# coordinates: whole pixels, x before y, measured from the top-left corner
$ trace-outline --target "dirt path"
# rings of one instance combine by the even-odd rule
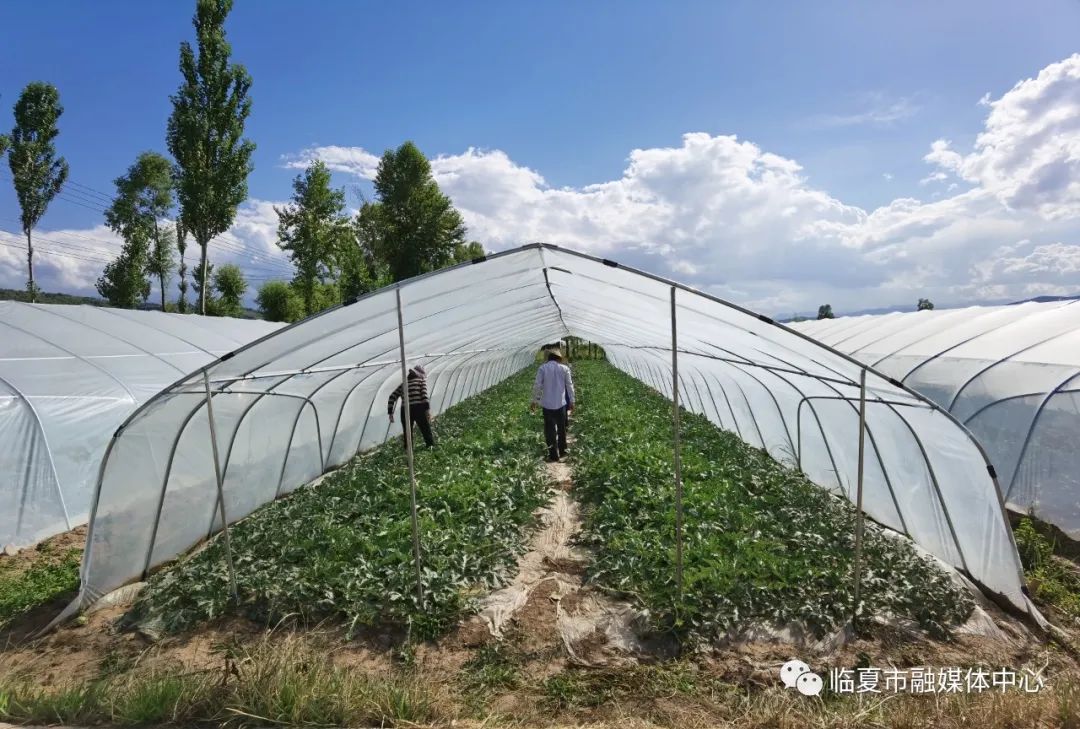
[[[638,636],[637,626],[642,624],[641,615],[629,604],[615,600],[584,581],[587,566],[592,557],[588,550],[575,544],[575,538],[582,528],[581,508],[573,495],[573,472],[569,462],[546,463],[550,478],[555,487],[551,500],[537,512],[540,526],[530,541],[528,551],[519,558],[517,573],[511,584],[482,598],[475,621],[481,621],[490,635],[500,640],[509,639],[527,654],[548,656],[572,665],[591,666],[615,665],[634,661],[645,652],[655,653],[655,646],[647,646]]]

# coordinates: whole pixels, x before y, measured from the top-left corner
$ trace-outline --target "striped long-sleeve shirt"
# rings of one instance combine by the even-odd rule
[[[426,377],[410,371],[408,375],[409,393],[409,399],[410,405],[428,404],[428,396],[426,382]],[[403,392],[400,383],[390,395],[388,402],[388,414],[392,415],[398,399],[402,398]]]

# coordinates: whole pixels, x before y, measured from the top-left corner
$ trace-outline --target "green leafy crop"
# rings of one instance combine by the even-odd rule
[[[542,467],[539,427],[526,411],[530,373],[520,373],[485,393],[452,407],[434,422],[438,448],[416,447],[416,462],[425,602],[420,606],[416,595],[411,536],[408,474],[400,436],[334,473],[315,488],[305,488],[265,506],[230,529],[240,600],[236,607],[230,597],[223,540],[215,537],[206,549],[153,576],[130,617],[139,621],[160,621],[167,632],[179,631],[202,621],[238,611],[254,619],[274,621],[292,614],[308,619],[342,618],[352,626],[399,626],[422,636],[435,635],[453,623],[467,605],[469,592],[494,587],[509,577],[536,508],[547,499],[548,485]]]
[[[580,402],[570,429],[577,437],[573,455],[578,498],[587,504],[584,538],[598,553],[590,573],[593,581],[636,598],[650,613],[654,629],[672,632],[684,639],[711,638],[755,624],[781,626],[796,622],[820,636],[851,619],[855,508],[733,435],[717,428],[704,417],[683,411],[682,425],[685,531],[683,595],[678,594],[675,576],[675,526],[671,402],[639,382],[603,363],[582,362],[573,366]],[[914,620],[940,636],[971,613],[973,601],[931,560],[919,554],[908,542],[884,535],[881,527],[866,521],[861,615],[890,614]]]

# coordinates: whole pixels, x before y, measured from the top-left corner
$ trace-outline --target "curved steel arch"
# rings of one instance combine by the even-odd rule
[[[876,375],[900,391],[905,392],[917,400],[925,403],[935,411],[943,413],[953,428],[958,428],[960,433],[973,445],[978,454],[975,458],[981,457],[983,464],[988,466],[984,452],[978,442],[954,417],[927,398],[896,381],[857,361],[856,359],[814,340],[810,337],[783,326],[765,317],[760,317],[748,310],[726,301],[674,282],[632,268],[619,265],[580,253],[542,244],[534,244],[517,249],[494,255],[482,260],[489,260],[503,256],[516,254],[536,248],[541,254],[547,250],[556,250],[565,255],[591,261],[595,263],[620,268],[629,273],[660,282],[668,286],[672,286],[697,295],[704,299],[726,307],[750,317],[746,322],[718,320],[733,330],[744,331],[756,336],[761,336],[763,341],[768,341],[780,351],[790,351],[801,357],[807,357],[806,353],[799,352],[798,348],[791,346],[795,341],[800,340],[810,343],[812,347],[819,347],[829,352],[839,360],[851,363],[856,370],[863,369]],[[912,432],[913,439],[926,458],[925,448],[917,433],[915,433],[911,423],[904,418],[898,415],[906,428]],[[145,406],[129,417],[114,438],[122,436],[123,432],[140,414],[145,412]],[[95,493],[95,513],[100,502],[102,475],[99,479]],[[461,386],[456,383],[448,383],[448,391],[453,399],[457,397],[457,388]],[[255,346],[276,334],[272,334],[242,348],[235,351],[240,352]],[[635,295],[645,298],[658,298],[648,291],[634,291]],[[754,410],[750,405],[747,398],[747,410],[756,426],[759,430],[754,414]],[[790,442],[791,434],[782,413],[784,409],[780,408],[783,425]],[[956,555],[968,570],[966,559],[961,548]],[[1015,586],[1010,582],[1003,586],[1012,595],[1015,591]],[[207,372],[223,360],[218,361],[201,369],[199,372]],[[819,375],[807,372],[799,374],[814,379],[821,379]],[[930,473],[933,486],[938,487],[931,463]],[[994,481],[991,486],[997,491],[999,502],[1001,502],[1001,494],[1000,489]],[[845,385],[855,380],[849,376],[843,376]],[[408,286],[412,281],[399,282],[396,287]],[[745,376],[746,371],[735,367],[733,363],[727,363],[729,367],[741,370]],[[544,256],[540,255],[540,264],[546,268]],[[1007,532],[1007,523],[1004,519],[1004,513],[1002,510],[1002,524],[1006,526]],[[955,528],[950,526],[951,533],[955,540]],[[471,385],[474,389],[479,383],[472,381]],[[293,352],[297,349],[293,347],[286,350],[288,352]],[[440,275],[446,272],[437,272],[429,275]],[[576,323],[570,326],[571,330],[577,328]],[[941,505],[944,512],[944,501],[939,499]],[[638,359],[635,357],[626,356],[628,360]],[[756,325],[753,319],[758,319],[761,323]],[[282,333],[291,329],[287,328],[277,332]],[[1002,554],[1001,559],[1008,559],[1007,555]],[[455,268],[474,264],[467,263]],[[760,384],[765,387],[761,381],[754,378]],[[773,328],[777,326],[778,330],[774,333]],[[544,283],[551,284],[550,279]],[[114,453],[110,447],[109,454]],[[528,269],[517,269],[522,272]],[[772,396],[776,405],[775,395]],[[159,395],[154,401],[163,396]],[[764,444],[763,436],[760,441]],[[318,316],[325,316],[325,313]],[[808,358],[812,360],[812,355]],[[558,267],[552,267],[553,270]]]

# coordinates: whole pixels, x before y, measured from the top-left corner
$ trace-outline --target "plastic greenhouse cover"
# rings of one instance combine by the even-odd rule
[[[113,432],[134,409],[179,377],[236,348],[281,326],[275,323],[84,306],[31,304],[0,301],[0,505],[0,544],[27,545],[87,522],[102,456]]]
[[[386,413],[387,396],[400,381],[397,296],[400,291],[407,362],[427,368],[432,407],[436,414],[531,364],[540,345],[572,334],[604,346],[613,365],[665,393],[671,393],[671,296],[676,296],[681,404],[785,462],[800,466],[819,485],[851,499],[857,480],[859,363],[763,317],[669,281],[551,245],[533,244],[402,282],[273,333],[180,380],[144,404],[118,431],[102,464],[83,567],[81,602],[91,601],[191,548],[220,528],[205,387],[211,388],[227,515],[231,522],[388,439],[393,429]],[[872,372],[867,379],[865,510],[872,518],[910,537],[1006,603],[1033,612],[1022,591],[1021,567],[999,494],[977,442],[947,414],[915,394]]]
[[[995,466],[1007,506],[1018,512],[1032,511],[1040,518],[1057,526],[1072,538],[1080,540],[1080,453],[1075,444],[1080,435],[1080,301],[1062,301],[853,317],[797,323],[793,327],[868,364],[929,397],[959,420],[982,442]]]

